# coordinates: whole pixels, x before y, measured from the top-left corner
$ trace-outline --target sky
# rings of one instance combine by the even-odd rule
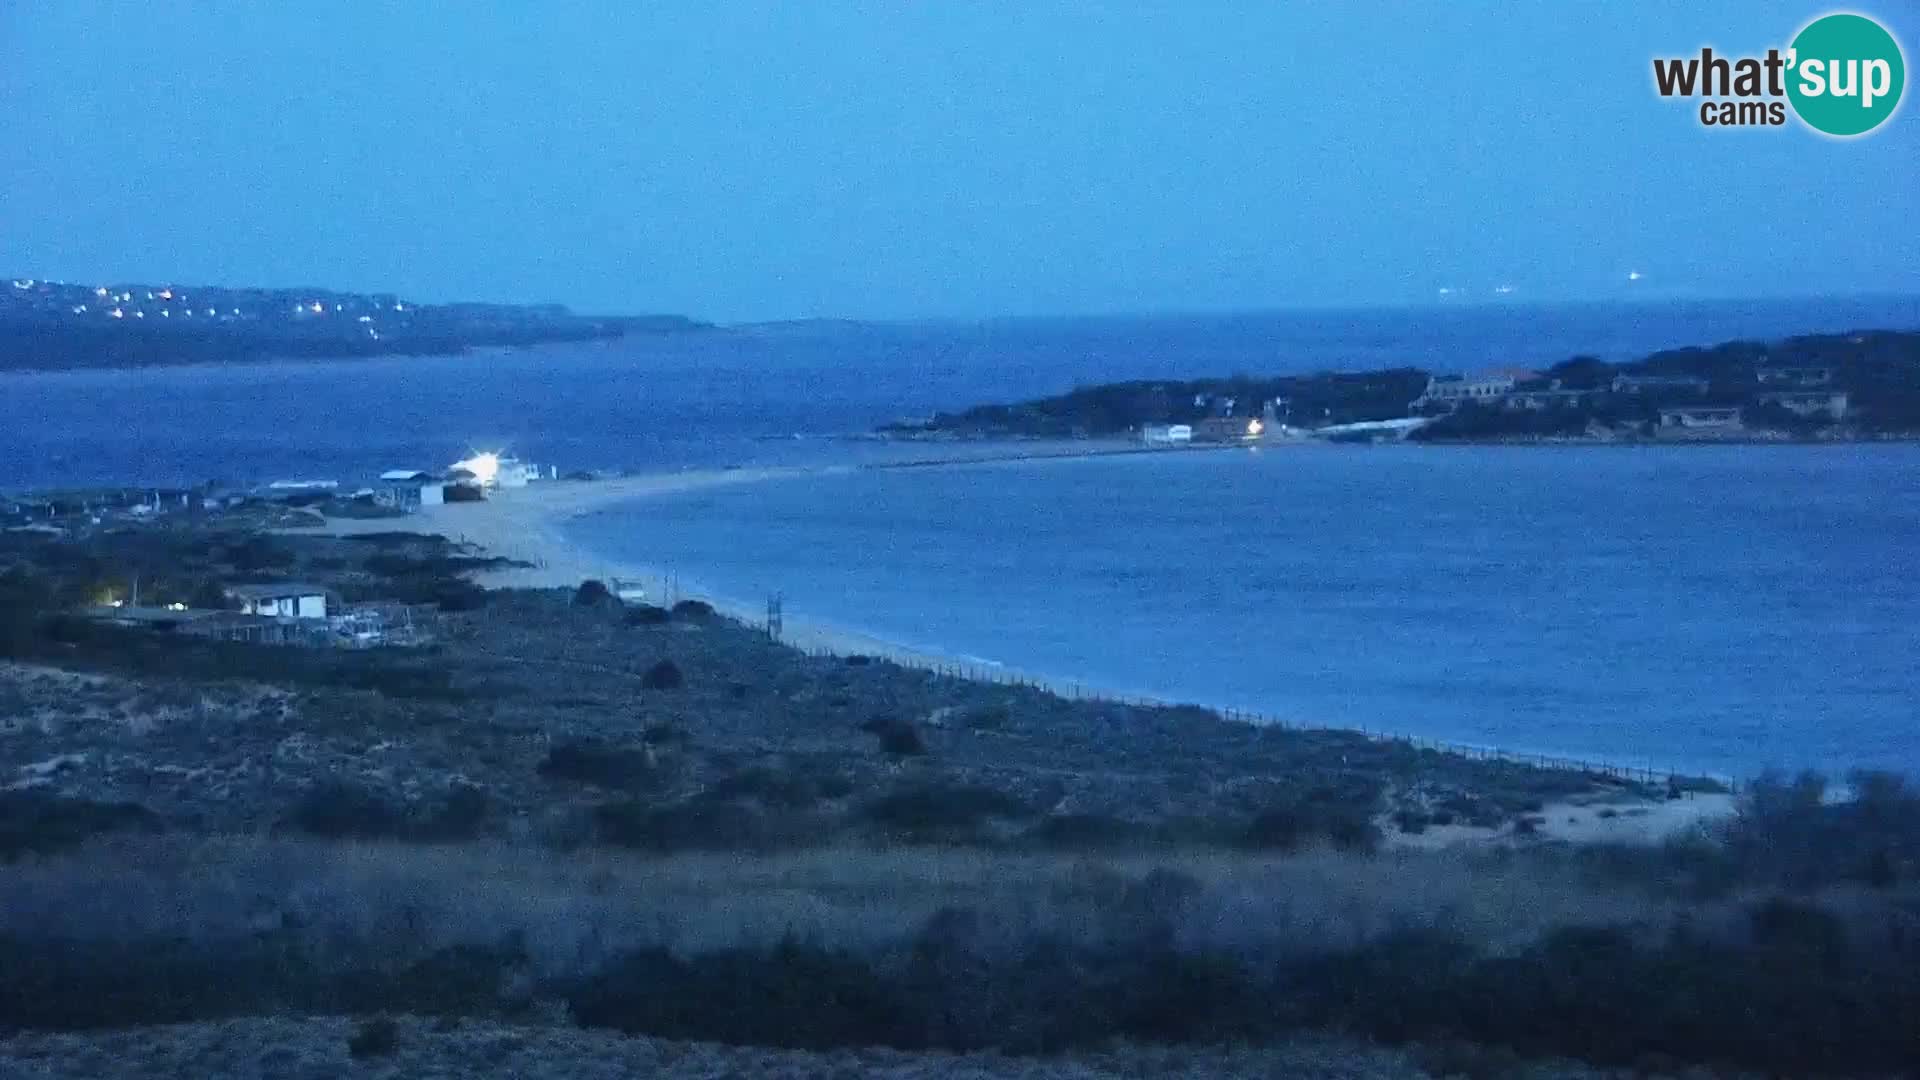
[[[305,285],[398,292],[420,300],[553,301],[592,313],[678,312],[727,322],[815,317],[932,318],[1652,297],[1920,293],[1920,90],[1872,135],[1838,142],[1800,127],[1709,130],[1695,104],[1658,98],[1650,75],[1653,56],[1764,53],[1828,8],[1767,0],[1303,3],[790,2],[528,3],[101,4],[0,4],[0,273],[74,281]],[[1864,7],[1919,58],[1920,4],[1880,0]]]

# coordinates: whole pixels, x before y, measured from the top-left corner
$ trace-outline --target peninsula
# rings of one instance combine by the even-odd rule
[[[1429,442],[1848,439],[1907,437],[1920,431],[1920,332],[1877,330],[1665,350],[1625,363],[1578,355],[1541,370],[1507,367],[1466,374],[1431,372],[1410,366],[1368,372],[1131,381],[1081,387],[1064,394],[1009,404],[988,404],[881,429],[895,438],[1138,438],[1151,444],[1258,441],[1311,437],[1353,442],[1403,438]]]
[[[72,283],[16,277],[0,290],[0,371],[156,366],[196,363],[239,363],[278,358],[321,358],[458,354],[477,347],[530,345],[704,329],[709,325],[679,315],[581,316],[558,304],[418,303],[390,293],[355,293],[316,288],[266,288],[205,285]]]

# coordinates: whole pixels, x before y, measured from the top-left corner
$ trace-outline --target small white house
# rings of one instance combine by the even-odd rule
[[[306,619],[325,619],[328,614],[328,592],[323,586],[300,583],[275,583],[262,585],[236,585],[227,588],[226,593],[239,604],[241,612],[245,614]]]
[[[1162,446],[1192,443],[1193,437],[1193,429],[1191,425],[1183,424],[1153,424],[1142,427],[1142,439],[1145,444],[1151,446]]]

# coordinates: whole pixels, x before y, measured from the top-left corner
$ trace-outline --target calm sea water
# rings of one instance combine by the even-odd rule
[[[745,597],[783,591],[789,611],[868,629],[892,640],[1112,687],[1260,710],[1306,721],[1392,730],[1485,745],[1749,775],[1767,767],[1920,767],[1920,445],[1815,447],[1509,448],[1303,448],[848,474],[705,492],[583,518],[576,535],[608,553],[665,565],[722,593]]]
[[[291,477],[364,478],[393,467],[438,468],[476,449],[510,448],[529,460],[580,468],[777,463],[821,456],[823,437],[868,431],[881,422],[1116,379],[1349,369],[1411,364],[1442,370],[1557,362],[1579,352],[1626,359],[1663,347],[1820,331],[1920,327],[1920,298],[1473,308],[1166,318],[1014,320],[961,324],[820,325],[728,331],[460,357],[90,372],[0,375],[0,488],[260,481]]]
[[[1468,741],[1744,773],[1766,764],[1920,766],[1916,720],[1914,447],[1635,450],[1351,449],[858,476],[708,495],[583,524],[591,541],[744,595],[779,589],[802,611],[922,644],[1121,688]],[[1859,328],[1920,328],[1920,298],[1329,312],[1207,317],[774,327],[450,358],[0,375],[0,487],[15,488],[329,477],[350,483],[391,467],[438,467],[474,449],[505,448],[567,470],[884,458],[901,450],[835,438],[901,418],[1116,379],[1419,365],[1441,370],[1553,362],[1579,352],[1624,359],[1663,347]]]

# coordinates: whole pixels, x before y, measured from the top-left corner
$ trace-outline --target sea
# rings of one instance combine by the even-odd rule
[[[575,522],[574,536],[607,554],[671,569],[729,596],[783,594],[787,610],[918,647],[1135,693],[1501,748],[1744,776],[1768,769],[1920,768],[1920,445],[1719,446],[1709,447],[1302,447],[827,475],[657,499]],[[1439,370],[1546,365],[1579,353],[1624,360],[1661,348],[1855,329],[1920,329],[1920,297],[896,323],[796,323],[446,357],[0,374],[0,487],[7,490],[326,478],[351,486],[389,468],[439,468],[475,450],[502,450],[567,471],[887,461],[915,451],[865,437],[880,423],[1118,379],[1292,373],[1413,365]]]

